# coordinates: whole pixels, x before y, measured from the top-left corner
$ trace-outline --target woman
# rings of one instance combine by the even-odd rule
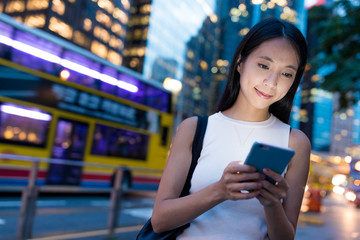
[[[230,69],[227,83],[218,108],[218,112],[209,117],[201,155],[192,177],[190,195],[178,198],[185,181],[191,160],[191,145],[197,121],[195,117],[184,120],[180,125],[174,139],[167,164],[162,177],[155,203],[152,218],[153,231],[160,232],[172,229],[191,222],[190,226],[177,239],[294,239],[298,217],[308,174],[311,147],[308,138],[299,130],[290,128],[288,124],[293,100],[305,67],[307,56],[306,42],[300,31],[290,23],[270,18],[255,25],[244,38],[235,53]],[[254,141],[295,149],[295,154],[288,166],[285,174],[281,175],[264,168],[264,174],[258,173],[256,169],[243,163]],[[264,179],[266,175],[276,180],[275,185]]]

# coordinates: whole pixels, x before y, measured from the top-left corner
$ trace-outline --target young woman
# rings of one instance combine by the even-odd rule
[[[190,222],[190,226],[177,239],[272,239],[294,239],[298,217],[308,174],[311,147],[308,139],[300,130],[292,129],[288,126],[293,99],[300,82],[305,67],[307,56],[306,42],[300,31],[292,24],[271,18],[264,20],[253,27],[243,39],[235,53],[230,69],[227,83],[218,108],[218,112],[209,117],[201,155],[192,177],[190,195],[178,198],[183,187],[191,161],[191,146],[197,121],[196,117],[186,119],[180,124],[172,145],[168,161],[161,180],[152,215],[152,225],[155,232],[170,230]],[[265,168],[264,174],[258,173],[256,169],[243,163],[252,145],[256,141],[282,147],[289,147],[296,151],[283,176]],[[265,180],[265,175],[277,180],[275,185]]]

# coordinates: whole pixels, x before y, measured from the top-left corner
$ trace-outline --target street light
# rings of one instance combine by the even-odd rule
[[[172,92],[173,94],[178,95],[180,92],[182,88],[182,83],[178,80],[172,78],[166,77],[163,83],[164,88]]]
[[[172,99],[174,108],[176,112],[176,114],[174,122],[174,132],[172,133],[175,133],[177,127],[180,123],[182,120],[182,114],[180,110],[181,108],[182,110],[182,105],[181,96],[179,96],[182,89],[182,84],[179,80],[168,77],[164,79],[163,84],[164,88],[172,92]]]

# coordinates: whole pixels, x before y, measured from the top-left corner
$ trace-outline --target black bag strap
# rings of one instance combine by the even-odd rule
[[[186,180],[182,191],[180,197],[186,196],[189,195],[189,191],[191,186],[191,182],[192,176],[202,149],[203,141],[206,129],[207,128],[208,116],[199,116],[198,119],[195,133],[192,145],[192,160]]]

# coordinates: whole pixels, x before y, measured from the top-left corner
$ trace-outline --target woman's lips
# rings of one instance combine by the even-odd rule
[[[261,97],[265,99],[268,99],[272,97],[273,96],[264,93],[255,88],[257,94]]]

